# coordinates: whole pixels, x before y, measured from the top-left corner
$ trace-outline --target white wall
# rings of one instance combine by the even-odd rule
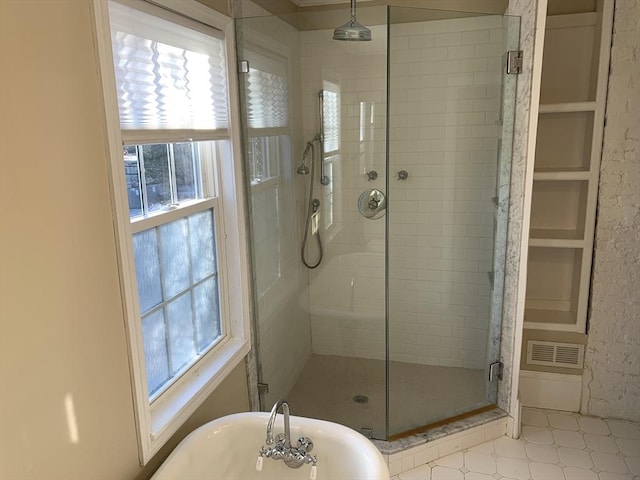
[[[484,369],[491,293],[487,272],[492,269],[494,208],[491,202],[495,190],[503,33],[501,17],[478,18],[414,23],[391,26],[390,186],[389,271],[392,358],[397,361]],[[384,359],[384,259],[385,219],[365,220],[357,211],[357,199],[366,188],[385,190],[386,27],[373,27],[373,42],[354,44],[334,42],[329,31],[302,32],[303,100],[307,137],[317,128],[315,97],[325,78],[341,85],[342,146],[339,169],[334,176],[334,200],[341,213],[335,228],[340,229],[326,249],[326,265],[312,274],[311,299],[314,352]],[[368,182],[364,172],[374,169],[380,174],[377,180]],[[398,169],[410,172],[407,181],[396,180]],[[373,105],[373,126],[368,123]],[[362,125],[365,135],[360,141]],[[331,238],[331,230],[323,235]]]
[[[615,6],[611,62],[598,202],[598,215],[596,231],[589,335],[585,358],[582,410],[586,414],[640,421],[640,112],[640,0],[618,0]]]
[[[195,414],[146,470],[139,468],[125,332],[116,259],[115,233],[112,220],[98,64],[94,48],[90,1],[64,0],[53,2],[0,1],[0,64],[3,70],[0,79],[0,189],[3,195],[2,230],[0,237],[0,445],[0,479],[148,479],[154,467],[189,430],[215,416],[248,409],[245,368],[241,364]],[[74,423],[77,427],[77,437],[71,434]]]

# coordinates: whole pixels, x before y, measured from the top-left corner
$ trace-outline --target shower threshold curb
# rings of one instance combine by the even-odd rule
[[[422,433],[416,434],[392,441],[372,440],[381,453],[388,456],[421,446],[429,447],[431,443],[454,435],[504,418],[506,427],[506,421],[507,413],[498,408],[494,409],[441,426],[430,429]]]

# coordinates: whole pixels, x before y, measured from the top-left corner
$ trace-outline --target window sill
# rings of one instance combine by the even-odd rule
[[[256,182],[251,185],[251,189],[253,193],[257,193],[279,186],[279,177],[275,176],[267,179]]]
[[[145,464],[210,395],[245,357],[250,352],[250,343],[248,339],[231,338],[212,351],[209,357],[204,359],[182,377],[174,387],[172,392],[167,392],[150,406],[149,411],[150,418],[146,445],[142,445],[143,459]]]

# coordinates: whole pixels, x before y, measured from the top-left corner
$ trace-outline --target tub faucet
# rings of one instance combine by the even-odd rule
[[[317,457],[308,453],[313,449],[313,443],[310,438],[304,437],[300,437],[297,442],[297,446],[293,448],[291,441],[289,411],[289,406],[286,400],[279,400],[272,408],[267,426],[265,442],[267,446],[262,446],[259,451],[259,456],[256,465],[257,470],[262,470],[263,460],[264,457],[271,458],[275,460],[283,460],[285,464],[291,468],[298,468],[305,464],[312,464],[311,478],[315,479],[316,471]],[[274,438],[273,430],[277,414],[281,408],[284,419],[284,434],[280,433]]]
[[[270,446],[274,444],[273,429],[278,410],[282,407],[282,411],[284,418],[284,432],[283,446],[288,449],[291,445],[289,410],[289,406],[286,400],[279,400],[273,405],[267,427],[265,443]]]

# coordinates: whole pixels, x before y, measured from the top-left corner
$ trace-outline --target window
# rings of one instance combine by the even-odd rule
[[[323,188],[325,209],[324,222],[324,228],[328,231],[329,239],[334,237],[336,232],[331,232],[331,229],[334,225],[334,212],[338,210],[334,193],[340,189],[334,183],[339,180],[340,176],[335,174],[341,158],[340,117],[340,86],[336,83],[324,79],[323,84],[324,149],[324,158],[321,160],[324,162],[326,175],[331,179],[330,183]]]
[[[191,19],[137,0],[97,1],[96,20],[105,33],[99,37],[108,128],[114,153],[111,157],[120,252],[123,293],[126,307],[141,456],[144,464],[244,357],[249,349],[246,264],[244,253],[243,203],[239,192],[239,171],[235,164],[229,96],[230,88],[227,51],[230,47],[223,32],[230,30],[230,20],[195,2],[164,0],[167,8],[178,5]]]
[[[281,237],[285,229],[280,226],[282,208],[287,208],[284,198],[288,196],[280,182],[280,169],[291,167],[291,151],[289,129],[289,109],[288,100],[287,59],[273,52],[254,45],[245,51],[243,57],[249,64],[249,71],[244,78],[244,84],[247,109],[247,161],[251,187],[254,258],[256,267],[256,289],[259,298],[263,297],[278,281],[282,275],[282,253]]]

